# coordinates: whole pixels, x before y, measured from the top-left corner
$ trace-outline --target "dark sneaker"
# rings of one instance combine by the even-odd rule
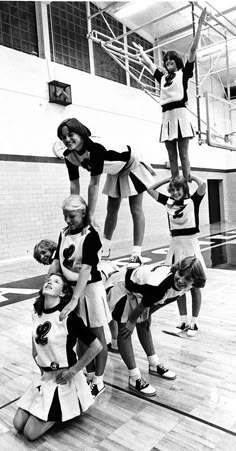
[[[180,323],[173,329],[173,333],[177,335],[181,334],[182,332],[186,332],[188,330],[189,326],[190,325],[184,322],[182,322]]]
[[[166,379],[172,380],[176,379],[176,374],[172,371],[167,368],[162,364],[159,364],[155,366],[155,368],[154,370],[154,366],[149,366],[149,373],[155,375],[159,376]]]
[[[187,336],[190,337],[194,337],[198,332],[198,328],[197,324],[193,323],[191,323],[188,328],[187,332]]]
[[[128,269],[134,269],[142,265],[142,262],[140,256],[136,255],[135,256],[131,256],[128,263],[127,268]]]
[[[98,397],[99,395],[105,391],[105,385],[104,385],[101,387],[96,384],[91,384],[90,386],[90,390],[92,395],[94,399]]]
[[[119,354],[119,352],[118,348],[114,348],[110,345],[112,344],[110,342],[107,346],[109,352]]]
[[[146,382],[142,377],[138,379],[135,381],[133,381],[133,379],[129,377],[129,387],[133,390],[140,393],[141,394],[148,397],[155,396],[156,394],[156,388],[155,388]]]

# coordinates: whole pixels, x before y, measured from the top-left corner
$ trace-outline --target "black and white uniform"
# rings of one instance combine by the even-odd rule
[[[205,268],[205,264],[200,249],[199,243],[197,237],[197,233],[199,233],[199,207],[204,195],[199,195],[197,191],[196,191],[191,197],[184,199],[179,202],[174,201],[173,199],[161,193],[160,192],[157,201],[166,206],[168,221],[171,237],[170,245],[165,262],[167,265],[171,265],[176,262],[188,256],[196,256],[202,264],[204,270]]]
[[[45,421],[66,421],[79,415],[86,411],[93,403],[93,399],[85,377],[81,370],[68,382],[64,385],[60,385],[56,383],[56,378],[62,369],[68,368],[74,365],[77,360],[76,354],[74,349],[77,338],[87,346],[91,344],[96,337],[85,325],[82,319],[78,317],[75,312],[71,312],[68,317],[62,321],[59,321],[59,316],[61,309],[59,304],[54,308],[44,310],[41,316],[33,311],[33,322],[32,337],[37,352],[36,361],[43,373],[41,376],[37,375],[25,393],[18,402],[18,406],[38,418]]]
[[[91,270],[90,277],[78,305],[78,313],[86,325],[93,328],[104,326],[106,330],[111,319],[111,316],[107,302],[105,290],[102,281],[101,274],[98,268],[99,260],[98,254],[102,246],[98,233],[92,226],[88,226],[86,233],[71,233],[69,227],[64,228],[60,235],[56,252],[55,259],[59,260],[62,272],[66,279],[72,286],[76,285],[82,264],[86,264],[91,266]]]
[[[174,285],[174,271],[167,266],[155,264],[149,265],[142,265],[136,269],[130,270],[123,268],[118,272],[111,275],[105,286],[107,291],[108,303],[114,319],[119,322],[126,323],[131,313],[140,302],[147,308],[139,318],[137,322],[143,322],[149,317],[149,308],[153,306],[157,309],[162,307],[174,301],[180,296],[184,294],[186,290],[177,291]]]
[[[186,107],[186,103],[188,100],[187,92],[188,84],[188,80],[193,77],[194,62],[191,63],[187,61],[184,67],[176,72],[170,74],[164,73],[158,69],[155,70],[154,77],[160,84],[160,104],[162,108],[162,121],[160,137],[160,142],[171,141],[180,137],[188,137],[190,138],[194,136],[194,129],[189,117]]]
[[[104,173],[108,175],[102,192],[107,195],[115,198],[119,197],[123,198],[142,193],[153,183],[153,176],[155,173],[150,164],[146,162],[142,156],[134,153],[129,145],[124,145],[116,150],[107,150],[104,146],[97,142],[93,142],[90,138],[85,138],[83,148],[80,152],[65,150],[64,155],[66,164],[68,171],[70,181],[78,179],[80,166],[90,172],[92,177]],[[79,155],[84,151],[83,155]]]

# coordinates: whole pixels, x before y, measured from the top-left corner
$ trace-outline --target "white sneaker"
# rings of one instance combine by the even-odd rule
[[[133,255],[135,256],[131,256],[128,263],[127,268],[128,269],[133,269],[137,268],[142,265],[141,257],[138,255]]]
[[[156,388],[152,386],[148,383],[141,377],[135,381],[130,377],[129,378],[129,387],[133,390],[143,395],[148,397],[155,396],[156,394]]]
[[[190,337],[194,337],[198,332],[198,327],[196,323],[191,323],[188,328],[187,332],[187,336]]]
[[[182,332],[186,332],[188,330],[189,326],[190,325],[184,322],[180,322],[173,330],[173,333],[177,335],[181,334]]]
[[[159,376],[165,379],[172,380],[176,379],[176,374],[172,371],[167,368],[162,364],[160,362],[160,364],[153,366],[154,365],[149,365],[149,373],[154,375]]]

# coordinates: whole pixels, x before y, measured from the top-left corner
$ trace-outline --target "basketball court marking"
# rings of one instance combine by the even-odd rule
[[[207,267],[214,268],[236,270],[236,229],[214,234],[199,238],[200,247]],[[14,303],[20,302],[37,296],[45,278],[45,273],[44,275],[23,279],[5,284],[0,286],[0,307]],[[167,245],[161,247],[143,251],[142,256],[143,263],[164,263],[168,249]],[[111,259],[120,267],[124,266],[128,263],[129,255],[125,255],[117,259]]]

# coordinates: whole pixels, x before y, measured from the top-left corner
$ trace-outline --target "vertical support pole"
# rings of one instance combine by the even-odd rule
[[[229,53],[227,37],[227,30],[224,30],[225,38],[225,43],[226,61],[226,68],[227,86],[226,85],[227,93],[227,97],[229,101],[231,97],[230,94],[230,83],[229,66]]]
[[[199,81],[198,62],[197,58],[197,54],[196,52],[195,61],[195,69],[196,89],[196,94],[197,112],[197,116],[198,136],[198,143],[201,144],[202,144],[201,128],[200,109],[200,94]],[[192,16],[192,22],[193,32],[193,36],[195,36],[196,32],[196,27],[194,11],[194,2],[191,2]]]
[[[42,58],[49,59],[50,61],[50,50],[49,31],[48,27],[47,6],[47,2],[43,2],[39,1],[41,2],[35,2],[36,19],[37,29],[38,39],[39,57]]]
[[[125,65],[127,70],[126,71],[126,84],[129,88],[130,86],[130,81],[129,66],[129,62],[127,56],[125,56]],[[127,33],[127,29],[125,25],[123,25],[124,43],[124,49],[127,53],[128,51],[128,46]]]
[[[93,41],[90,39],[88,39],[89,54],[90,68],[90,73],[93,75],[95,75],[94,56],[93,45]],[[88,1],[89,2],[85,2],[86,6],[87,21],[88,29],[88,33],[91,33],[92,29],[91,19],[90,2]]]

